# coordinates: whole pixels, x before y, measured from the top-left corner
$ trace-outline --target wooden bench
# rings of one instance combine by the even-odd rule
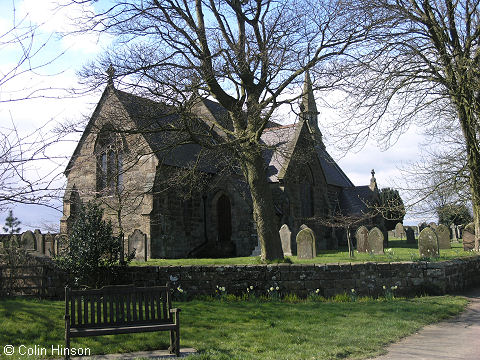
[[[170,331],[170,344],[169,351],[179,357],[180,349],[180,338],[179,315],[180,309],[172,308],[170,290],[168,284],[166,286],[144,287],[136,287],[132,285],[110,286],[99,289],[77,290],[72,290],[68,287],[65,288],[65,337],[66,345],[65,358],[69,360],[70,339],[74,337],[84,337],[117,334],[162,331]]]

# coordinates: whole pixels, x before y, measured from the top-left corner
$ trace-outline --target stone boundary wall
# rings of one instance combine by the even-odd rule
[[[168,280],[176,287],[180,286],[188,297],[199,295],[214,295],[217,286],[224,287],[227,294],[241,294],[246,292],[247,287],[254,286],[253,292],[258,295],[266,294],[270,287],[278,287],[281,294],[293,293],[303,297],[319,289],[319,295],[330,297],[337,294],[350,293],[352,288],[360,296],[376,296],[384,294],[383,286],[389,288],[396,285],[395,296],[412,296],[424,294],[440,295],[459,292],[480,284],[480,256],[439,262],[364,263],[340,264],[300,264],[200,266],[129,266],[119,277],[116,283],[133,284],[140,286],[164,285]],[[64,291],[64,282],[61,274],[56,271],[50,261],[35,267],[36,271],[43,269],[41,273],[31,277],[25,276],[23,294],[51,298],[62,298]],[[5,268],[0,273],[0,288],[4,282]],[[1,289],[0,293],[6,293]]]
[[[21,296],[56,299],[64,297],[64,291],[65,277],[52,262],[50,258],[44,257],[30,256],[28,265],[24,265],[11,268],[0,265],[0,297],[5,296],[9,297],[16,296]]]
[[[353,288],[359,296],[376,296],[384,294],[383,286],[389,287],[396,286],[395,295],[402,296],[411,296],[425,294],[438,295],[462,291],[475,285],[480,285],[480,256],[441,262],[362,263],[342,264],[297,264],[205,266],[129,267],[122,280],[123,283],[132,283],[138,286],[164,285],[168,281],[172,281],[186,292],[188,296],[201,295],[214,295],[217,286],[225,288],[227,293],[238,294],[245,293],[248,286],[253,286],[256,294],[265,294],[270,287],[278,287],[281,294],[294,293],[300,296],[305,296],[319,289],[319,295],[330,297],[337,294],[350,293]]]

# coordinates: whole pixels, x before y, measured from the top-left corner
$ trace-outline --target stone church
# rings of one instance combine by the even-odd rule
[[[229,160],[198,145],[182,141],[182,134],[169,127],[172,121],[180,121],[166,105],[116,89],[110,80],[93,113],[65,171],[67,179],[61,228],[61,233],[68,233],[80,204],[89,201],[99,202],[105,210],[105,217],[111,220],[116,230],[121,229],[126,237],[137,229],[144,233],[146,258],[161,258],[249,256],[257,244],[255,225],[253,220],[250,194],[238,168]],[[295,252],[295,235],[302,223],[308,225],[316,233],[317,249],[332,249],[338,247],[344,235],[323,221],[329,214],[360,215],[368,209],[366,204],[378,201],[378,190],[373,173],[369,186],[355,186],[326,151],[318,124],[318,113],[310,79],[307,72],[297,122],[285,126],[270,122],[260,138],[265,144],[264,154],[267,178],[273,194],[278,225],[287,224],[292,231],[292,248]],[[216,102],[203,98],[195,106],[195,112],[207,129],[213,129],[215,120],[224,124],[229,114]]]

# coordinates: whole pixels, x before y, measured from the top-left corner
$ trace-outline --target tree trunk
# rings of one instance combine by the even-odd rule
[[[476,117],[469,109],[461,108],[459,106],[459,115],[463,133],[464,134],[467,151],[467,165],[470,174],[469,177],[470,189],[472,196],[472,202],[475,230],[475,244],[474,248],[477,252],[479,251],[480,235],[480,146],[477,140],[476,127]]]
[[[264,160],[260,148],[253,144],[249,144],[247,149],[245,149],[242,157],[242,167],[245,174],[245,177],[250,189],[253,207],[253,215],[257,228],[257,233],[261,249],[261,256],[262,260],[268,260],[283,259],[284,256],[281,244],[279,233],[276,227],[275,216],[272,193],[267,180]]]

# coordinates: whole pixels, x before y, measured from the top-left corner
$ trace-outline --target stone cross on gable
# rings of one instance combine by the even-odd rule
[[[370,180],[370,184],[369,186],[372,191],[375,191],[377,189],[377,185],[375,177],[374,178],[375,173],[374,169],[371,170],[372,178]]]

